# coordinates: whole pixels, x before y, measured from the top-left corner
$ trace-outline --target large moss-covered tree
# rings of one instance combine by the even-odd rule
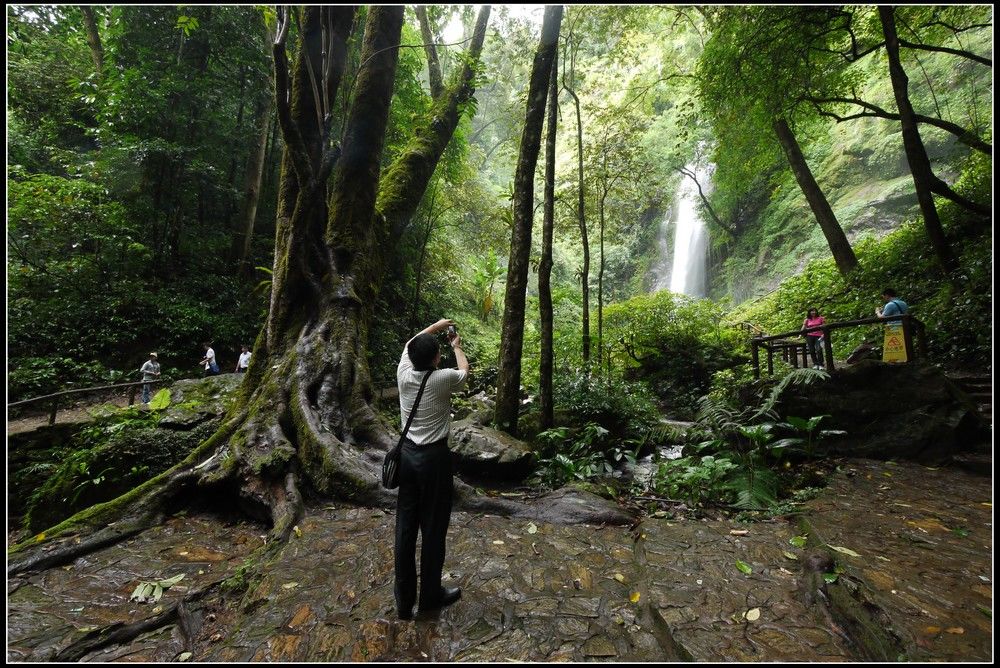
[[[266,553],[279,551],[303,511],[303,491],[361,501],[385,498],[376,473],[384,451],[393,443],[393,431],[372,409],[373,392],[366,351],[373,307],[385,271],[386,253],[397,230],[409,221],[474,89],[475,62],[482,49],[490,8],[481,9],[466,61],[417,126],[407,145],[386,169],[380,169],[403,18],[403,7],[368,7],[356,80],[342,86],[347,47],[357,8],[326,6],[279,10],[274,48],[275,102],[285,148],[281,172],[271,304],[267,321],[257,340],[252,364],[223,426],[178,465],[119,498],[83,511],[45,534],[44,540],[32,539],[15,548],[8,572],[48,567],[118,541],[159,522],[173,498],[212,488],[234,495],[244,509],[272,523]],[[340,144],[330,137],[336,98],[342,88],[350,103]],[[289,67],[286,44],[294,16],[298,18],[299,49],[293,67]]]

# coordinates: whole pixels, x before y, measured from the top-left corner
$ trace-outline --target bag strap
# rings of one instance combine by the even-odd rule
[[[401,447],[402,443],[408,432],[425,388],[427,381],[433,370],[432,368],[431,370],[427,372],[422,381],[416,398],[411,409],[407,422],[400,436],[400,439],[397,448]]]

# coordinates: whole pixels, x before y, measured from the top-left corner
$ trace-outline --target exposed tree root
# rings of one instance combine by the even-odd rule
[[[200,600],[219,585],[217,583],[189,594],[175,604],[171,605],[162,612],[152,617],[128,624],[119,622],[92,631],[57,653],[51,660],[62,662],[77,662],[90,653],[114,645],[121,645],[131,641],[143,634],[177,622],[185,641],[185,650],[190,651],[194,641],[193,617],[186,607]]]

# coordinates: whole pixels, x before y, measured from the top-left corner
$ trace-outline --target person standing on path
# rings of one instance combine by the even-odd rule
[[[248,369],[251,353],[247,345],[243,345],[241,348],[241,353],[238,360],[235,373],[245,373]]]
[[[205,376],[216,375],[220,373],[218,365],[216,361],[215,353],[209,342],[204,342],[203,346],[205,350],[205,355],[199,363],[204,365],[205,372]]]
[[[442,319],[421,331],[405,345],[397,370],[401,423],[404,429],[422,383],[427,375],[424,391],[401,449],[395,533],[395,579],[394,590],[397,613],[400,619],[412,619],[414,602],[420,612],[449,605],[461,597],[460,588],[443,588],[441,581],[445,552],[445,541],[451,513],[453,486],[451,453],[448,447],[452,394],[467,384],[469,365],[452,320]],[[458,369],[438,369],[441,357],[437,334],[446,330],[455,355]],[[417,583],[415,557],[418,528],[422,537],[419,602],[417,598]]]
[[[811,331],[805,333],[808,350],[812,360],[814,369],[823,369],[823,332],[819,330]],[[811,308],[807,311],[807,315],[802,324],[802,329],[820,326],[825,323],[825,319],[818,314],[818,309]]]
[[[144,363],[140,369],[144,383],[142,387],[142,403],[148,405],[151,397],[151,386],[147,381],[158,380],[161,374],[156,352],[151,352],[148,360]]]

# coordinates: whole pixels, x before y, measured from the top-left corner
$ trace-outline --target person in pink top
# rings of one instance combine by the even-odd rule
[[[819,330],[806,332],[806,337],[807,347],[813,362],[813,369],[823,369],[823,332]],[[810,308],[803,322],[802,329],[823,325],[826,321],[818,312],[817,308]]]

